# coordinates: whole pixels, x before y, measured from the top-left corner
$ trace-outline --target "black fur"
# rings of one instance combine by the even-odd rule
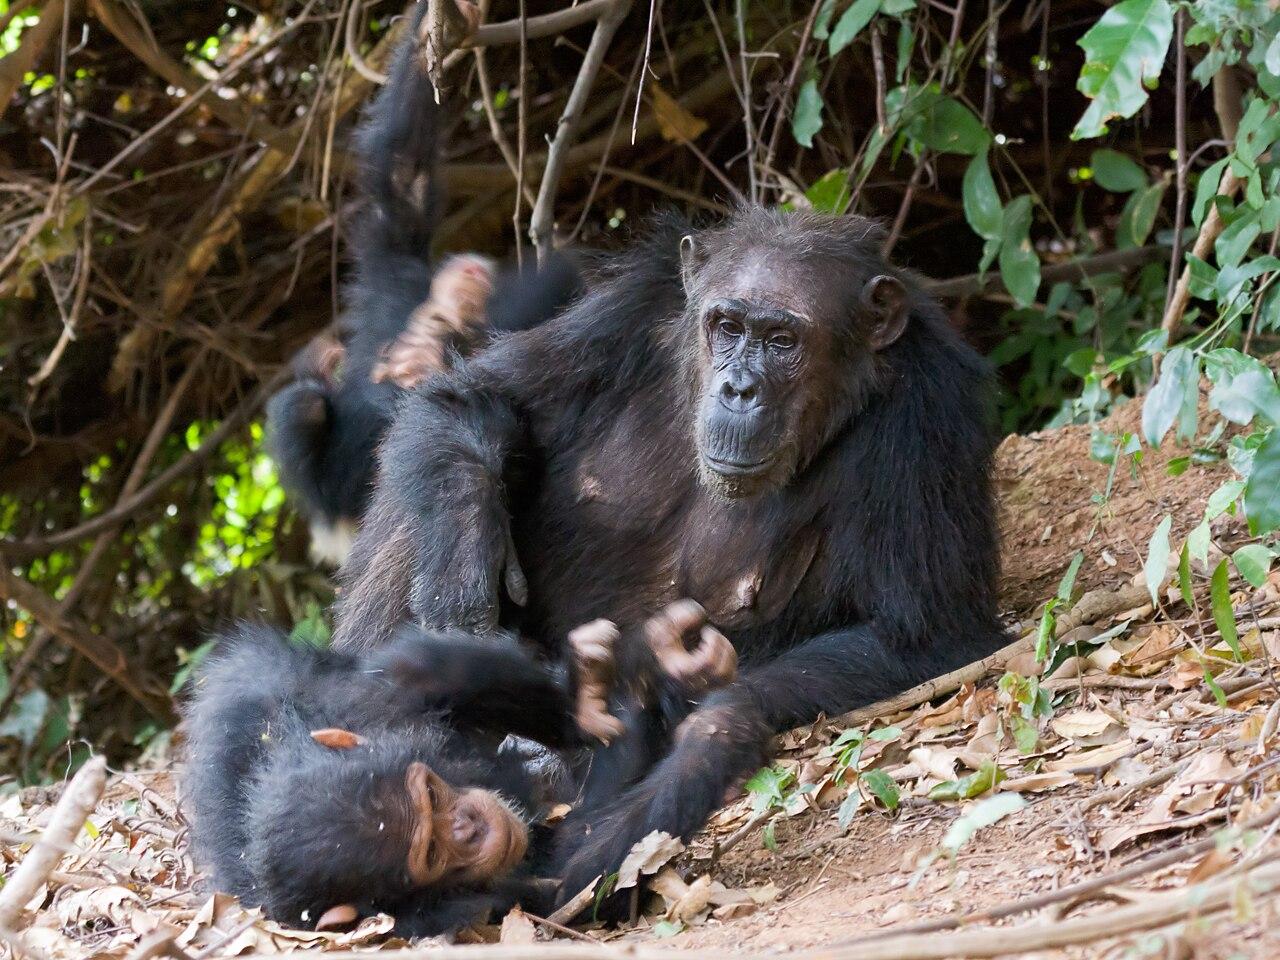
[[[360,187],[365,199],[354,239],[354,275],[346,290],[347,305],[338,329],[346,352],[340,376],[334,381],[309,368],[272,398],[267,407],[268,444],[284,485],[311,519],[328,524],[359,523],[372,485],[376,450],[402,392],[394,383],[373,383],[369,377],[384,348],[403,332],[414,309],[428,299],[436,265],[430,252],[443,205],[437,177],[439,110],[411,29],[392,66],[388,83],[370,105],[356,143],[361,164]],[[492,335],[528,329],[556,314],[581,293],[582,281],[577,259],[557,252],[542,268],[500,270],[486,313]],[[418,3],[417,19],[425,14],[426,3]]]
[[[402,618],[481,631],[504,625],[553,650],[572,626],[601,615],[629,628],[672,599],[688,596],[702,603],[742,656],[739,681],[705,698],[677,734],[670,752],[654,756],[643,737],[628,737],[597,754],[580,816],[590,828],[567,831],[564,896],[617,868],[630,846],[654,829],[688,838],[767,753],[770,733],[877,700],[986,654],[1004,639],[995,614],[996,535],[990,480],[989,372],[911,275],[882,261],[879,230],[860,219],[749,209],[706,231],[670,219],[612,265],[584,298],[554,321],[500,342],[451,374],[429,379],[408,399],[386,440],[375,498],[345,574],[348,586],[334,642],[351,648],[384,641]],[[766,270],[805,269],[822,277],[817,291],[829,320],[823,380],[799,388],[826,403],[826,419],[796,439],[803,451],[786,483],[753,496],[733,497],[708,486],[701,475],[696,428],[700,398],[702,264],[766,263]],[[905,286],[909,315],[902,336],[878,352],[869,350],[862,290],[881,273]],[[503,596],[504,579],[517,558],[529,581],[529,603],[522,610]],[[686,294],[678,250],[687,235],[698,252]],[[744,602],[743,583],[758,587]]]
[[[313,925],[327,908],[350,902],[365,916],[382,910],[396,917],[396,931],[405,937],[443,934],[521,901],[532,910],[546,897],[527,878],[549,847],[536,827],[527,868],[510,877],[475,888],[455,884],[431,890],[413,886],[405,871],[409,816],[403,800],[405,771],[412,761],[422,761],[455,788],[479,787],[500,793],[527,822],[539,813],[540,787],[517,752],[492,747],[508,731],[560,748],[578,743],[565,684],[512,644],[408,631],[378,653],[365,657],[292,645],[270,628],[246,626],[222,641],[211,663],[200,673],[187,717],[189,743],[184,786],[185,804],[193,822],[193,856],[219,889],[238,895],[248,905],[261,904],[271,918],[296,925]],[[313,741],[310,731],[335,726],[362,735],[368,743],[352,750],[334,750]]]

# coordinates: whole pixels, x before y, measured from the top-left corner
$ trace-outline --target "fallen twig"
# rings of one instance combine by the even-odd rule
[[[63,792],[54,809],[47,828],[22,861],[9,876],[0,890],[0,930],[21,931],[20,914],[63,857],[72,847],[76,838],[101,796],[106,783],[106,760],[100,755],[89,759],[74,776]]]

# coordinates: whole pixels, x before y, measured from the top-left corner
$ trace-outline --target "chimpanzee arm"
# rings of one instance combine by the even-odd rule
[[[597,876],[615,871],[634,844],[656,829],[688,840],[740,784],[768,759],[772,735],[825,713],[833,714],[878,700],[971,661],[997,641],[994,635],[982,643],[939,644],[930,656],[912,656],[890,648],[869,623],[819,636],[748,672],[735,684],[709,696],[677,729],[673,750],[642,780],[591,821],[589,835],[567,859],[561,895],[568,899]],[[586,797],[583,806],[600,808]]]
[[[532,739],[554,748],[580,743],[573,717],[573,702],[567,678],[531,656],[512,636],[476,638],[459,632],[427,632],[406,628],[385,648],[362,658],[361,669],[377,682],[389,686],[389,701],[411,705],[415,709],[444,709],[462,724]]]
[[[449,374],[432,377],[406,399],[386,439],[380,457],[382,471],[369,515],[342,576],[347,588],[341,607],[334,642],[339,648],[374,648],[389,639],[395,626],[408,618],[427,628],[458,628],[484,634],[497,628],[502,590],[519,604],[525,601],[527,588],[512,543],[505,485],[511,457],[523,441],[523,427],[512,404],[465,366]]]

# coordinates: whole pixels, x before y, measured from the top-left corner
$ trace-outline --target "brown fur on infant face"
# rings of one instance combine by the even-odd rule
[[[412,389],[426,376],[444,367],[448,348],[457,344],[472,346],[479,340],[487,321],[486,311],[494,280],[494,263],[487,258],[472,253],[452,256],[440,267],[432,281],[430,297],[414,311],[404,332],[387,348],[385,358],[373,368],[372,377],[374,382],[390,381],[405,389]]]

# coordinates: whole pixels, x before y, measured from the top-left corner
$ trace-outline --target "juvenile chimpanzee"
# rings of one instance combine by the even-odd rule
[[[624,640],[613,625],[599,620],[570,633],[570,675],[551,670],[511,640],[403,629],[391,644],[362,656],[293,645],[270,628],[246,626],[225,640],[198,680],[187,718],[189,747],[184,784],[196,862],[211,871],[214,883],[283,922],[329,927],[380,911],[392,913],[401,936],[445,933],[519,902],[534,910],[549,896],[532,878],[551,850],[537,823],[545,785],[517,751],[492,746],[510,732],[558,749],[618,735],[623,728],[605,707],[617,677],[629,694],[647,704],[671,703],[732,679],[737,665],[730,641],[705,625],[705,613],[688,601],[672,605],[645,626],[644,640]]]
[[[337,339],[324,335],[294,358],[297,380],[277,393],[268,404],[268,442],[285,486],[311,521],[315,552],[325,559],[341,561],[365,508],[372,482],[376,449],[403,389],[445,364],[453,353],[467,353],[486,345],[495,335],[533,326],[554,315],[580,293],[582,282],[576,259],[560,253],[541,267],[499,269],[489,259],[471,254],[447,259],[437,269],[430,252],[441,205],[437,174],[438,106],[418,48],[417,30],[410,30],[396,57],[389,82],[372,103],[357,143],[362,163],[360,187],[365,199],[353,247],[355,269]],[[428,4],[420,2],[414,15],[420,21]]]
[[[596,755],[584,806],[592,820],[569,845],[564,895],[617,868],[629,848],[653,829],[688,838],[766,755],[772,732],[874,701],[988,653],[1003,639],[995,609],[996,536],[990,485],[989,377],[986,365],[957,335],[913,275],[883,260],[881,230],[867,220],[748,208],[715,227],[697,230],[669,218],[647,240],[621,256],[579,303],[547,324],[500,342],[448,376],[432,378],[410,397],[387,436],[374,501],[348,566],[335,643],[348,648],[376,645],[404,620],[483,632],[502,625],[553,649],[571,624],[606,616],[626,630],[675,597],[691,596],[733,641],[744,661],[739,681],[704,698],[654,767],[626,737]]]

